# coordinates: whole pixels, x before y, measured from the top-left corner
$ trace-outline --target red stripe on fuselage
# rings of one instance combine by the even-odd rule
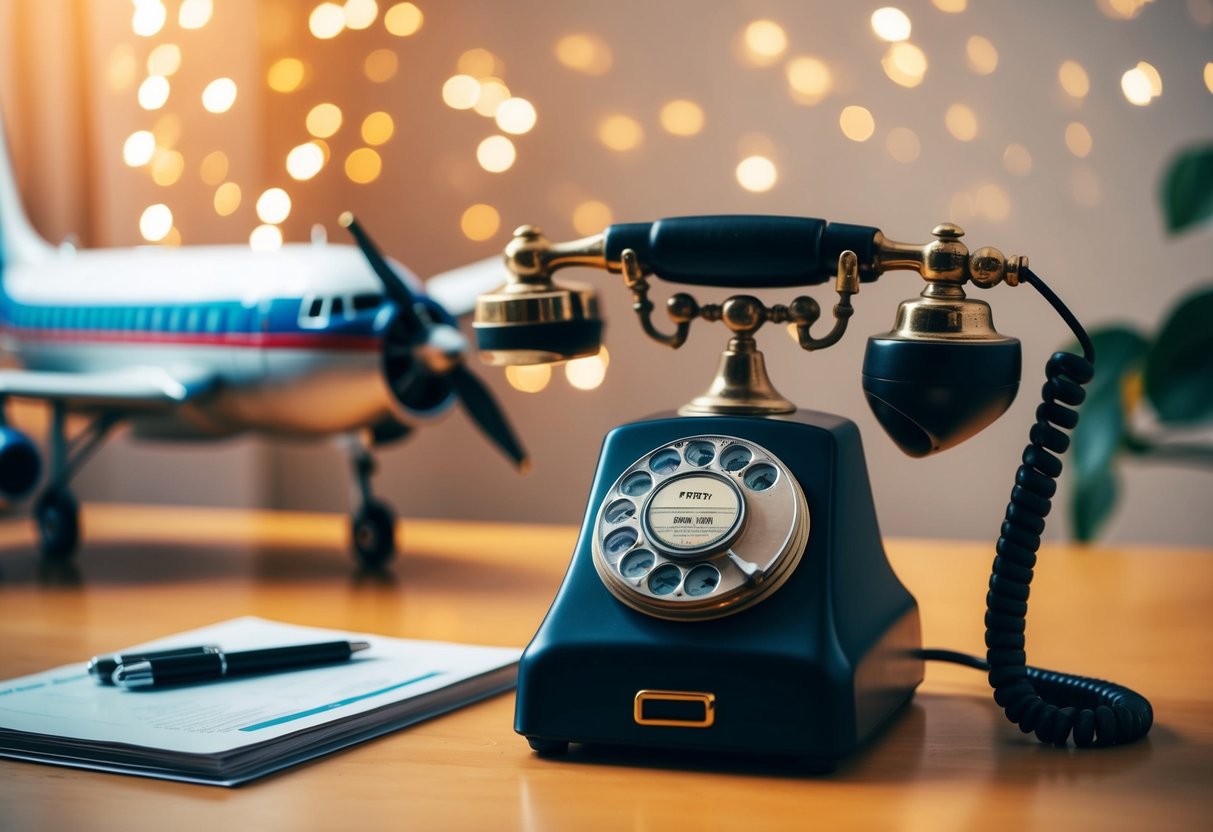
[[[49,342],[78,344],[167,345],[205,346],[272,349],[312,349],[342,351],[378,351],[382,340],[374,336],[340,334],[324,332],[304,332],[278,333],[266,332],[170,333],[165,332],[27,329],[9,326],[2,327],[21,342]]]

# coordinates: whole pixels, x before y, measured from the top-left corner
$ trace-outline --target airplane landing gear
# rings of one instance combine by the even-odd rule
[[[77,547],[80,535],[79,506],[77,501],[67,488],[52,488],[44,492],[36,501],[33,508],[33,515],[36,522],[40,540],[40,550],[44,558],[58,561],[70,559]]]
[[[79,504],[69,488],[70,479],[104,440],[108,432],[120,420],[116,414],[106,413],[96,418],[79,434],[69,442],[66,436],[66,409],[63,403],[57,401],[52,408],[49,438],[50,448],[50,473],[46,487],[33,504],[33,514],[40,540],[40,551],[45,559],[64,562],[73,556],[78,546],[80,535]]]
[[[366,438],[360,435],[351,438],[349,443],[354,490],[354,498],[358,506],[351,519],[351,532],[353,548],[360,564],[367,569],[380,569],[395,555],[395,518],[392,509],[373,495],[370,482],[376,466]]]

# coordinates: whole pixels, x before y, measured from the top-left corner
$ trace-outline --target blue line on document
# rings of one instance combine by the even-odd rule
[[[341,707],[366,699],[370,698],[441,675],[441,671],[433,671],[423,675],[376,690],[322,705],[302,711],[285,715],[243,727],[238,730],[244,732],[251,732],[275,726]]]

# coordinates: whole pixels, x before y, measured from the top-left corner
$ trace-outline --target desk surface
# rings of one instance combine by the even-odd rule
[[[1029,616],[1028,650],[1034,664],[1114,679],[1147,695],[1158,717],[1150,737],[1134,746],[1081,752],[1052,749],[1023,736],[996,711],[980,672],[932,663],[914,701],[889,730],[832,774],[816,776],[719,760],[671,760],[577,748],[564,760],[539,759],[512,730],[513,696],[505,695],[234,790],[0,760],[0,827],[6,829],[224,829],[376,828],[509,830],[862,828],[929,830],[1015,828],[1186,829],[1213,827],[1213,551],[1142,548],[1087,549],[1053,546],[1043,551]],[[526,644],[559,584],[576,535],[573,528],[415,521],[403,526],[403,551],[386,580],[357,575],[344,548],[344,518],[333,516],[108,506],[86,508],[87,544],[73,567],[48,569],[37,562],[27,521],[0,522],[0,679],[26,674],[147,639],[248,613],[303,624],[414,637],[508,645]],[[890,541],[887,547],[896,570],[921,603],[925,644],[979,652],[990,544]]]

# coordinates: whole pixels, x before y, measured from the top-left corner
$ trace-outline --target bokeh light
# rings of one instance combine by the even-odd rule
[[[967,0],[932,0],[932,4],[939,10],[946,13],[959,13],[965,11],[967,7]]]
[[[668,102],[662,106],[659,115],[659,120],[663,128],[672,135],[679,136],[693,136],[702,131],[705,121],[705,115],[703,109],[695,102],[685,99],[676,99]]]
[[[907,15],[899,9],[894,7],[883,7],[873,12],[870,19],[871,28],[880,39],[891,42],[904,41],[911,35],[911,22]]]
[[[158,203],[149,206],[142,212],[139,222],[139,231],[144,240],[151,242],[159,242],[167,236],[173,224],[173,215],[168,206],[162,203]]]
[[[1097,0],[1096,6],[1107,16],[1114,19],[1128,20],[1136,17],[1144,6],[1152,0]]]
[[[566,363],[565,368],[566,377],[570,385],[581,390],[593,390],[600,386],[604,380],[609,359],[605,347],[601,347],[597,355],[572,360]]]
[[[496,109],[495,118],[498,128],[507,133],[514,134],[523,134],[528,132],[535,126],[537,119],[537,114],[533,105],[525,98],[513,97],[502,102]]]
[[[1138,106],[1145,106],[1162,93],[1162,80],[1156,68],[1146,62],[1139,62],[1134,68],[1127,71],[1122,75],[1121,82],[1122,91],[1126,99],[1131,103]]]
[[[831,90],[833,86],[832,74],[827,64],[822,60],[813,56],[798,56],[788,61],[785,67],[785,72],[792,98],[800,104],[813,105],[822,100]]]
[[[342,7],[332,2],[322,2],[314,8],[309,17],[309,29],[312,35],[319,39],[330,39],[335,37],[345,28],[345,15]]]
[[[551,364],[537,364],[535,365],[510,365],[505,367],[505,376],[508,383],[516,390],[527,393],[538,393],[547,387],[550,381],[552,373]]]
[[[377,111],[370,114],[363,120],[360,131],[363,140],[367,145],[376,146],[381,145],[390,140],[395,130],[395,125],[393,119],[387,112]]]
[[[980,75],[987,75],[992,73],[996,70],[999,59],[999,53],[990,40],[982,36],[974,35],[967,40],[966,47],[966,58],[967,64],[972,71]]]
[[[475,78],[465,74],[449,77],[442,87],[442,97],[447,106],[459,110],[471,109],[475,105],[480,89],[480,82]]]
[[[369,80],[376,83],[383,83],[394,77],[398,70],[398,57],[392,49],[381,48],[373,51],[366,58],[363,65],[364,73]]]
[[[384,17],[384,23],[388,32],[399,37],[405,37],[413,35],[423,26],[424,16],[421,10],[414,4],[410,2],[402,2],[394,5],[387,10]]]
[[[554,51],[557,59],[561,64],[571,69],[593,76],[602,75],[609,71],[613,63],[613,52],[607,43],[595,35],[584,33],[577,33],[564,36],[557,41]]]
[[[746,26],[742,34],[742,55],[746,63],[756,66],[768,66],[779,60],[787,49],[787,36],[782,26],[776,22],[768,19],[754,20]]]
[[[766,192],[773,188],[778,179],[778,173],[776,165],[770,158],[760,155],[753,155],[745,158],[738,164],[735,170],[736,179],[743,189],[756,193]]]
[[[162,2],[158,0],[141,0],[134,4],[131,27],[134,34],[143,37],[152,37],[161,31],[167,19],[167,12]],[[163,234],[156,239],[162,239]]]
[[[1210,93],[1213,93],[1213,61],[1205,65],[1203,72],[1203,77],[1206,87]]]
[[[478,146],[476,152],[477,161],[484,170],[494,173],[504,172],[512,166],[516,157],[516,151],[512,142],[504,136],[496,135],[484,139]]]
[[[504,102],[511,98],[511,94],[508,88],[499,78],[486,78],[479,81],[478,93],[472,108],[480,115],[491,118],[495,117],[498,109]]]
[[[148,163],[151,159],[155,151],[155,139],[152,133],[146,130],[132,132],[125,141],[123,147],[123,158],[126,165],[133,167],[138,167]]]
[[[886,148],[893,159],[904,164],[908,164],[917,160],[921,152],[921,141],[914,131],[905,127],[897,127],[890,131],[886,139]]]
[[[1075,121],[1068,124],[1065,129],[1064,136],[1066,147],[1073,155],[1079,158],[1085,158],[1091,152],[1093,141],[1090,133],[1086,126],[1080,122]]]
[[[996,222],[1004,220],[1008,217],[1011,211],[1010,197],[1004,188],[995,184],[985,184],[978,188],[974,195],[974,201],[978,213],[988,219]]]
[[[843,109],[839,118],[839,125],[844,135],[852,141],[861,142],[867,141],[873,134],[875,130],[875,122],[873,116],[866,108],[856,105],[850,105]]]
[[[272,252],[281,248],[283,241],[281,230],[276,225],[263,224],[254,228],[249,237],[249,243],[251,250],[259,252]]]
[[[152,128],[152,132],[158,146],[169,148],[174,147],[180,138],[183,127],[181,118],[176,113],[167,112],[158,117]]]
[[[922,83],[928,67],[928,61],[922,49],[912,43],[900,42],[891,45],[881,60],[881,66],[887,76],[898,85],[909,88],[916,87]]]
[[[164,106],[170,94],[170,84],[166,77],[154,75],[145,79],[140,85],[137,95],[138,104],[145,110],[155,110]]]
[[[950,105],[945,114],[945,124],[949,133],[956,139],[966,142],[973,140],[978,132],[978,123],[976,115],[970,108],[963,104],[957,103]]]
[[[369,28],[374,22],[378,15],[378,3],[374,0],[345,0],[343,6],[344,26],[352,30],[363,30]]]
[[[238,184],[229,181],[222,184],[216,189],[213,200],[213,206],[216,213],[222,217],[231,216],[239,207],[242,200],[242,191]]]
[[[230,165],[227,155],[223,151],[217,150],[209,153],[202,160],[199,171],[201,180],[206,184],[214,186],[219,184],[226,179]]]
[[[341,127],[343,120],[342,112],[338,106],[330,102],[324,102],[313,107],[306,116],[305,123],[307,131],[312,135],[318,138],[328,138],[335,134]]]
[[[642,143],[644,132],[640,123],[633,118],[623,114],[615,114],[606,117],[599,124],[597,132],[598,137],[602,144],[614,151],[625,152],[636,148]]]
[[[1059,83],[1064,91],[1069,95],[1078,99],[1082,99],[1088,94],[1090,86],[1089,77],[1084,67],[1075,60],[1066,60],[1061,64],[1058,74]]]
[[[193,30],[203,28],[210,20],[213,13],[213,5],[212,0],[183,0],[179,10],[178,23],[182,29]]]
[[[278,224],[282,222],[289,216],[291,208],[291,200],[288,194],[281,188],[271,188],[266,190],[261,194],[256,203],[256,212],[261,222],[269,224]]]
[[[149,53],[146,64],[149,75],[172,76],[181,66],[181,50],[177,45],[170,43],[165,43],[157,46]]]
[[[491,239],[500,229],[501,221],[500,214],[493,206],[483,203],[477,203],[467,208],[462,214],[460,220],[460,227],[463,234],[469,239],[475,241],[485,241]]]
[[[347,178],[357,184],[368,184],[378,178],[382,170],[382,160],[379,154],[373,149],[364,147],[351,152],[346,158],[344,167]]]
[[[1027,148],[1017,142],[1007,145],[1002,157],[1003,167],[1010,174],[1021,177],[1026,176],[1032,171],[1032,157]]]
[[[286,168],[288,173],[294,180],[303,181],[313,178],[320,172],[326,162],[325,153],[314,141],[298,145],[291,149],[286,158]]]
[[[150,171],[153,181],[164,188],[175,184],[181,177],[184,171],[184,158],[181,153],[174,150],[160,148],[155,151],[152,158]]]
[[[301,86],[305,78],[306,72],[305,64],[299,59],[291,57],[285,57],[273,63],[267,72],[267,84],[274,91],[284,93],[293,92]]]
[[[475,78],[483,78],[504,76],[505,66],[499,57],[487,49],[481,47],[477,47],[465,51],[460,55],[456,63],[457,71]]]
[[[203,107],[210,113],[222,113],[228,111],[233,105],[237,96],[237,86],[232,79],[224,77],[210,82],[205,88],[202,94]]]
[[[106,64],[106,83],[111,91],[120,92],[129,89],[137,77],[137,65],[133,48],[128,44],[119,44],[112,50]]]
[[[613,222],[612,212],[608,205],[598,200],[586,200],[579,203],[573,211],[572,222],[577,233],[587,236],[601,232]]]

